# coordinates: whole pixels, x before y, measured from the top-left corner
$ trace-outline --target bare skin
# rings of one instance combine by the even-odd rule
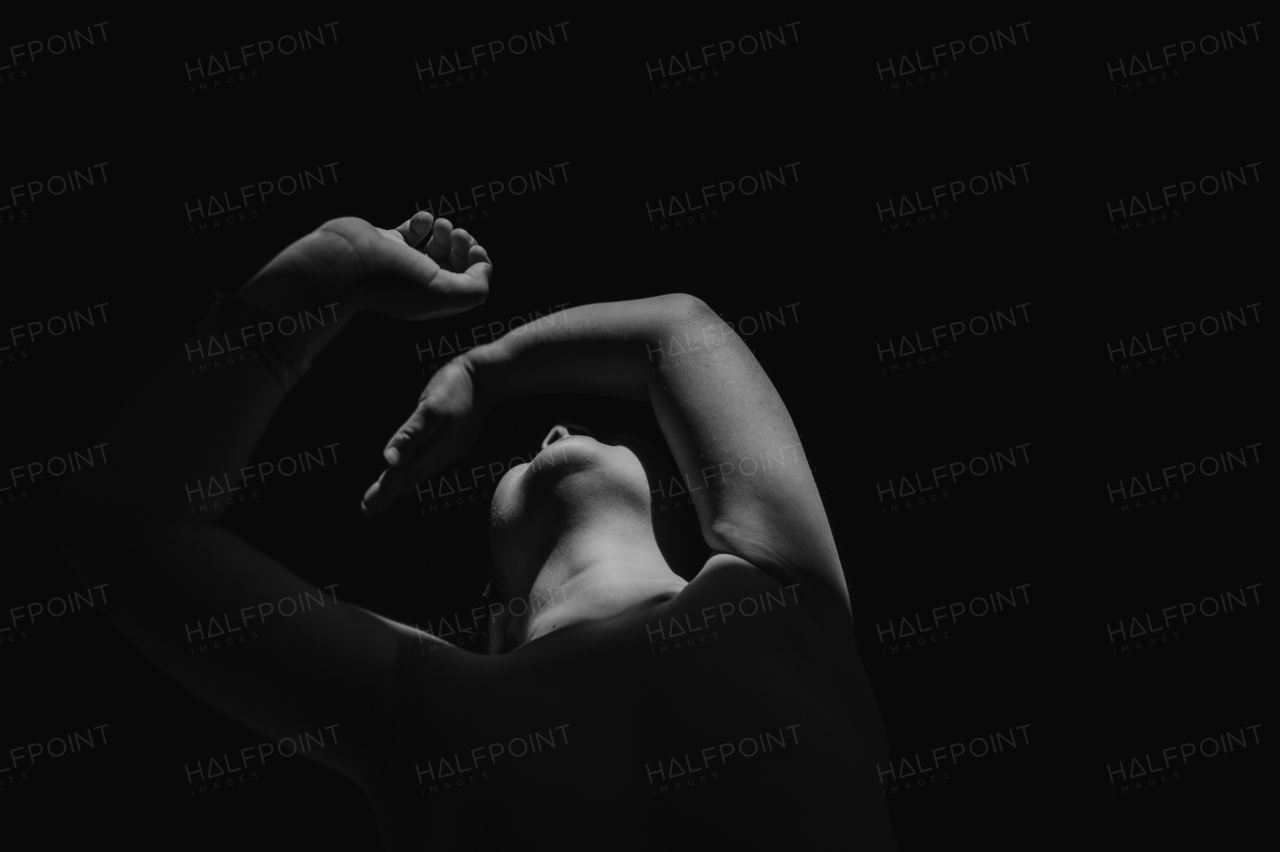
[[[69,533],[62,547],[86,580],[111,583],[110,617],[163,669],[202,699],[270,738],[337,726],[337,742],[307,755],[355,781],[372,800],[389,849],[424,848],[444,842],[519,842],[538,837],[624,848],[776,837],[874,849],[894,848],[874,765],[888,760],[882,727],[855,645],[848,593],[829,525],[793,423],[772,384],[744,344],[697,297],[680,294],[572,308],[455,358],[431,378],[416,410],[383,450],[388,468],[362,499],[365,513],[374,516],[416,483],[464,458],[489,413],[502,402],[539,393],[579,392],[650,402],[676,465],[639,437],[621,434],[603,442],[577,428],[555,427],[534,462],[509,470],[493,493],[490,529],[498,593],[483,655],[346,603],[331,603],[302,617],[263,625],[253,655],[192,657],[181,625],[315,588],[272,558],[216,524],[221,511],[187,514],[180,484],[244,468],[287,390],[270,371],[253,365],[200,384],[189,381],[185,352],[177,352],[108,428],[105,438],[121,463],[72,485],[62,503]],[[299,335],[309,360],[361,309],[416,322],[463,311],[485,300],[492,268],[487,254],[467,232],[422,213],[392,231],[355,219],[333,220],[286,249],[243,288],[241,298],[278,315],[335,303],[332,322]],[[698,518],[693,532],[658,507],[674,481]]]

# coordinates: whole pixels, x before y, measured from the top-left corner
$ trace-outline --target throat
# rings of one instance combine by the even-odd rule
[[[613,619],[643,606],[668,600],[678,594],[688,583],[668,570],[667,577],[633,577],[592,582],[571,581],[558,588],[543,607],[531,616],[527,624],[526,643],[573,624]]]

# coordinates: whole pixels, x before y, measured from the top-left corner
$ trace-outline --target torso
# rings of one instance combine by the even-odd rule
[[[614,848],[651,847],[778,837],[819,840],[871,849],[889,848],[887,814],[874,766],[884,754],[883,734],[854,645],[847,613],[814,604],[802,588],[790,587],[735,559],[707,568],[677,596],[665,596],[611,620],[570,625],[508,653],[491,657],[450,648],[422,650],[421,677],[412,677],[396,735],[397,755],[371,794],[390,849],[414,849],[448,840],[490,843],[593,838]]]

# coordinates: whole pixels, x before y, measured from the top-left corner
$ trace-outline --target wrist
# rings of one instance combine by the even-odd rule
[[[363,263],[350,239],[323,226],[298,240],[281,252],[241,288],[240,296],[279,316],[338,304],[339,313],[349,317],[363,308],[366,300]]]

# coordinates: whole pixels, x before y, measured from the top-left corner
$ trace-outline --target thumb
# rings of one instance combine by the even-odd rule
[[[385,509],[404,492],[417,482],[438,472],[449,460],[447,445],[440,439],[444,432],[439,432],[435,438],[419,438],[415,440],[410,451],[403,455],[399,464],[384,471],[376,482],[366,490],[362,503],[362,511],[369,516]]]
[[[493,267],[486,250],[477,243],[469,249],[467,259],[468,267],[465,274],[479,281],[487,290],[492,276]]]
[[[438,430],[443,420],[423,402],[418,408],[395,433],[384,448],[383,457],[392,468],[402,466],[413,457],[424,441]]]
[[[473,293],[480,292],[486,297],[493,271],[493,265],[485,249],[478,244],[470,247],[466,259],[467,267],[464,272],[456,273],[441,266],[441,274],[445,276],[451,285],[457,289]]]
[[[467,260],[468,266],[464,272],[456,272],[446,267],[433,264],[434,272],[430,288],[439,306],[438,315],[451,315],[465,311],[484,303],[488,296],[490,279],[492,275],[492,264],[483,248],[477,245],[469,248]],[[420,256],[423,263],[432,262],[425,256]]]

